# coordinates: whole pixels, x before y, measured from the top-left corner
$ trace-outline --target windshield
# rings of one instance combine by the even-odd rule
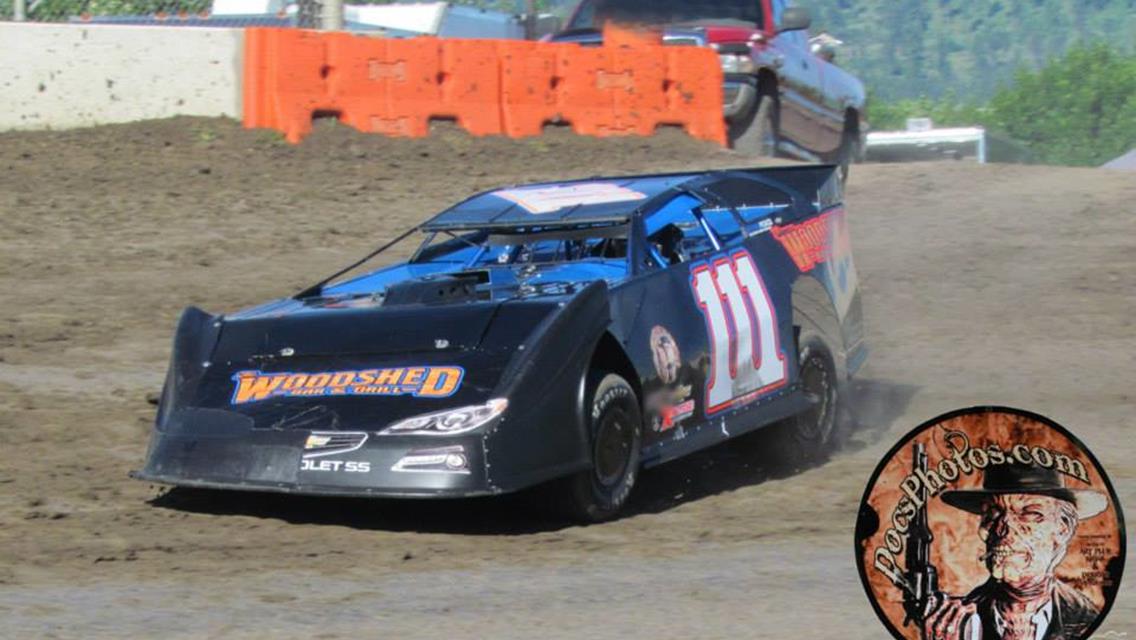
[[[467,268],[484,266],[553,263],[589,260],[625,262],[627,254],[627,224],[597,226],[570,226],[540,229],[473,230],[462,232],[437,232],[430,235],[411,261],[412,264],[445,263]]]
[[[641,24],[661,25],[702,22],[737,22],[762,29],[761,0],[583,0],[568,26],[569,29],[601,29],[607,21]]]

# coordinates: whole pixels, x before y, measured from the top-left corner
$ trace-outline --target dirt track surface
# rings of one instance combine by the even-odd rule
[[[1136,446],[1132,383],[1136,369],[1136,181],[1131,173],[1100,170],[951,164],[856,166],[847,199],[872,353],[856,385],[861,424],[844,449],[816,468],[790,475],[769,467],[743,441],[644,474],[631,516],[603,526],[567,527],[522,514],[516,501],[378,502],[203,494],[158,497],[158,489],[125,478],[141,462],[154,408],[146,399],[160,388],[176,316],[189,303],[218,313],[295,292],[440,208],[481,188],[536,179],[739,165],[738,157],[671,132],[649,140],[598,141],[558,134],[531,141],[478,140],[447,130],[425,141],[391,140],[324,126],[300,148],[220,120],[181,119],[70,132],[0,134],[0,617],[3,637],[231,637],[884,638],[862,591],[853,560],[852,530],[861,493],[878,459],[904,432],[933,415],[968,404],[1006,404],[1046,413],[1079,434],[1110,473],[1125,506],[1136,504]],[[1136,634],[1136,590],[1128,579],[1102,631]]]

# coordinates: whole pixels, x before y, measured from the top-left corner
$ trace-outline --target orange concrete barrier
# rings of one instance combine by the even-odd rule
[[[441,70],[441,41],[435,38],[393,39],[365,38],[342,33],[325,35],[328,42],[327,58],[328,72],[327,85],[329,102],[335,105],[341,121],[360,130],[394,136],[419,137],[427,135],[430,116],[441,102],[441,90],[438,80]]]
[[[560,111],[558,104],[558,90],[562,80],[557,71],[559,53],[566,45],[522,41],[501,41],[498,45],[498,56],[501,72],[501,108],[503,133],[511,137],[522,137],[540,135],[545,123],[558,120]]]
[[[329,109],[326,85],[326,38],[320,33],[291,29],[247,29],[246,34],[243,97],[244,123],[246,127],[271,128],[283,131],[290,142],[297,143],[310,131],[313,114]]]
[[[728,144],[726,125],[723,115],[723,103],[722,88],[724,80],[717,54],[713,49],[691,46],[666,46],[667,70],[665,84],[666,108],[661,123],[680,125],[694,138],[716,142],[724,146]]]
[[[607,29],[603,47],[518,41],[442,40],[436,38],[386,39],[289,29],[252,28],[246,31],[244,122],[246,126],[281,129],[290,142],[297,142],[310,131],[313,117],[332,116],[360,130],[398,136],[427,136],[431,119],[453,119],[473,135],[504,134],[513,137],[539,135],[547,122],[568,122],[577,133],[596,136],[651,135],[659,125],[682,125],[693,137],[727,143],[722,108],[722,77],[716,54],[707,48],[663,46],[658,35]]]
[[[614,29],[609,27],[604,30],[604,47],[577,47],[560,49],[558,72],[563,79],[558,98],[562,117],[571,123],[576,133],[599,136],[624,135],[652,135],[667,107],[664,85],[667,69],[666,54],[659,34]]]
[[[498,42],[490,40],[443,40],[441,74],[437,79],[440,85],[441,102],[432,110],[432,117],[452,118],[469,133],[477,136],[503,133],[501,108],[502,96]]]

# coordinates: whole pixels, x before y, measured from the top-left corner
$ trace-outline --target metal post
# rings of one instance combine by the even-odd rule
[[[327,31],[340,31],[344,29],[344,6],[342,0],[321,0],[320,25],[320,29]]]
[[[525,7],[525,18],[524,27],[526,40],[532,40],[536,39],[536,27],[537,23],[536,4],[536,0],[526,0]]]
[[[22,22],[27,20],[26,9],[26,0],[13,0],[13,21]]]

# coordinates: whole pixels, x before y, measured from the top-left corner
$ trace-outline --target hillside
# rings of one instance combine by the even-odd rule
[[[1136,49],[1136,0],[918,0],[795,0],[813,12],[815,32],[824,29],[849,43],[842,61],[864,79],[875,97],[891,99],[921,96],[939,97],[952,92],[960,98],[988,99],[1000,83],[1009,81],[1017,67],[1037,68],[1053,57],[1062,55],[1073,44],[1105,40],[1128,52]]]

